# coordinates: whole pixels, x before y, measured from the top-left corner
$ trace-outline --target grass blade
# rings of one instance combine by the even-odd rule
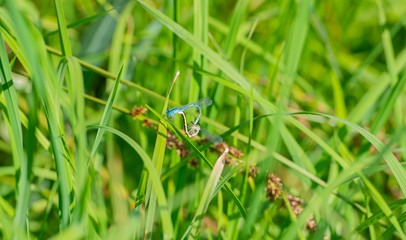
[[[1,44],[0,49],[0,76],[2,88],[1,90],[4,94],[6,105],[6,109],[2,108],[3,115],[8,127],[10,138],[10,142],[16,174],[16,180],[18,184],[16,213],[14,217],[14,230],[17,231],[25,232],[25,225],[28,206],[30,198],[30,182],[31,164],[29,164],[28,159],[24,157],[23,142],[22,129],[17,100],[17,94],[16,94],[9,64],[8,57],[4,44]],[[0,33],[0,42],[3,43],[3,39]]]
[[[193,219],[191,224],[183,236],[184,240],[187,236],[190,240],[198,237],[198,233],[203,221],[204,216],[213,197],[217,184],[219,180],[224,167],[225,158],[228,151],[228,147],[219,157],[214,165],[205,187],[203,194],[200,199],[200,202],[194,218]]]
[[[166,146],[167,125],[166,122],[161,120],[158,127],[158,132],[156,141],[153,155],[152,160],[154,164],[159,177],[161,174],[164,157]],[[152,229],[155,215],[155,211],[156,199],[157,196],[153,191],[149,199],[150,194],[149,194],[151,187],[150,179],[149,178],[147,188],[147,203],[149,203],[148,207],[146,227],[145,233],[147,238],[151,238],[152,233]],[[171,91],[176,80],[179,75],[179,70],[175,75],[175,76],[168,90],[165,103],[162,111],[162,115],[164,115],[168,106],[169,98]],[[171,235],[167,238],[172,238],[173,233],[171,231]]]
[[[149,180],[151,181],[154,192],[157,194],[157,200],[159,204],[159,209],[163,224],[164,232],[164,238],[172,239],[173,233],[173,226],[168,209],[166,197],[160,180],[158,172],[155,168],[155,165],[147,154],[141,147],[141,146],[125,134],[112,128],[106,126],[94,125],[90,125],[87,129],[102,129],[106,131],[110,132],[118,136],[128,143],[140,156],[144,163],[145,168],[148,170],[149,176]]]
[[[31,77],[38,95],[43,103],[49,129],[53,153],[55,160],[58,176],[60,200],[61,222],[61,228],[65,228],[69,225],[70,219],[70,198],[69,193],[71,189],[67,166],[64,156],[65,154],[64,149],[66,149],[64,146],[60,130],[64,128],[59,126],[60,122],[57,114],[59,109],[58,104],[54,102],[55,95],[54,90],[55,83],[54,74],[47,64],[49,64],[47,57],[45,54],[45,45],[41,40],[40,35],[33,26],[29,27],[28,25],[31,21],[26,21],[18,10],[15,2],[10,0],[5,2],[10,12],[10,15],[14,21],[17,39],[21,45],[24,59],[27,59],[27,72],[32,74]],[[31,48],[34,43],[42,48],[36,49],[38,48]],[[47,65],[42,67],[41,64]]]
[[[99,125],[102,126],[107,126],[111,112],[118,89],[120,81],[119,81],[121,77],[123,68],[123,66],[122,66],[117,76],[113,89],[110,94],[108,99]],[[88,160],[88,166],[89,166],[97,150],[99,145],[101,142],[104,135],[104,130],[100,128],[97,132],[95,140],[91,150],[90,153]]]
[[[71,28],[75,28],[79,26],[83,25],[87,23],[89,23],[97,19],[107,13],[113,10],[114,9],[108,9],[110,10],[103,11],[94,15],[90,16],[67,25],[67,29]],[[44,38],[48,37],[55,34],[59,32],[59,30],[54,30],[56,31],[47,32],[49,33],[44,34]]]

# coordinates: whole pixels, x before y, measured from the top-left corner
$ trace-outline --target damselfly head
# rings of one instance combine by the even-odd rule
[[[165,114],[164,118],[165,117],[168,121],[171,121],[175,119],[177,117],[172,113],[167,114],[169,113]]]

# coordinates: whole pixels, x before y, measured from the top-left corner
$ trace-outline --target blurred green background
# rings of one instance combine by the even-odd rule
[[[406,4],[403,0],[317,1],[305,0],[265,1],[260,0],[214,1],[203,0],[185,1],[64,0],[16,1],[0,1],[0,31],[4,44],[1,50],[0,195],[0,220],[1,238],[32,239],[159,239],[163,238],[236,239],[377,239],[405,239],[405,216],[406,172],[403,166],[406,146],[405,126],[406,98],[404,87],[406,80]],[[163,117],[167,108],[177,107],[209,96],[214,104],[203,110],[199,125],[223,137],[224,144],[206,143],[203,136],[190,139],[184,134],[181,117],[170,123]],[[195,111],[187,113],[188,120],[198,116]],[[177,71],[181,72],[176,81],[172,82]]]

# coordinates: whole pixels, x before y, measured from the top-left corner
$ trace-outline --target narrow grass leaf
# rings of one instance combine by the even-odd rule
[[[121,76],[123,68],[123,66],[122,66],[118,74],[113,88],[110,94],[103,112],[103,114],[99,125],[102,126],[107,126],[109,118],[111,114],[112,107],[118,90]],[[95,140],[91,150],[90,153],[88,160],[88,167],[95,154],[97,150],[97,149],[103,138],[104,134],[104,130],[100,128],[97,132]]]
[[[87,23],[89,23],[97,19],[107,13],[113,10],[114,9],[108,9],[110,10],[103,11],[94,15],[84,18],[72,23],[67,25],[67,29],[74,28],[78,27],[79,26],[83,25]],[[44,38],[48,37],[55,34],[59,32],[59,30],[55,30],[44,34]]]
[[[158,131],[152,159],[159,177],[161,174],[164,157],[166,146],[167,126],[166,122],[161,120],[158,127]],[[152,191],[152,194],[149,194],[151,187],[151,179],[148,177],[147,194],[146,193],[147,198],[148,210],[147,214],[146,227],[145,231],[147,238],[151,238],[153,225],[155,214],[156,197],[157,197],[156,193]],[[175,84],[176,80],[179,75],[179,70],[175,75],[174,79],[173,79],[169,88],[166,95],[166,99],[162,111],[162,115],[164,115],[168,107],[169,97],[174,84]]]
[[[35,28],[30,21],[25,20],[17,8],[15,1],[9,0],[5,2],[14,21],[17,39],[21,46],[21,50],[28,64],[26,69],[29,74],[32,73],[32,80],[43,104],[48,123],[53,153],[55,160],[58,176],[60,199],[61,221],[61,228],[68,227],[70,220],[70,198],[69,194],[71,187],[67,167],[64,156],[64,151],[65,147],[63,141],[60,131],[60,125],[59,117],[56,113],[59,108],[58,104],[54,102],[54,89],[55,83],[54,75],[48,61],[45,50],[45,45],[42,40],[39,33]],[[31,48],[34,43],[39,48]]]
[[[72,52],[70,43],[67,31],[66,23],[64,15],[63,5],[62,4],[62,0],[54,0],[58,25],[59,37],[60,35],[62,49],[63,55],[67,57],[72,56]]]
[[[17,231],[25,232],[25,226],[30,196],[30,180],[31,164],[28,163],[28,159],[24,157],[22,129],[17,100],[17,96],[12,78],[11,71],[9,64],[7,52],[3,43],[3,39],[0,33],[0,42],[2,43],[0,47],[0,82],[2,86],[1,90],[5,96],[6,108],[2,108],[2,112],[7,124],[9,130],[10,142],[16,174],[16,181],[18,184],[16,213],[14,217],[14,231],[19,232]]]
[[[228,151],[228,147],[219,157],[216,162],[212,170],[205,187],[203,194],[200,199],[200,202],[195,215],[193,219],[191,224],[185,233],[183,239],[187,238],[192,239],[198,237],[198,233],[203,221],[204,216],[207,210],[212,198],[224,167],[225,158],[229,150]]]
[[[389,95],[382,104],[383,104],[384,108],[383,106],[378,113],[376,118],[373,122],[371,128],[371,132],[376,134],[382,127],[385,124],[394,108],[396,102],[403,90],[406,82],[406,68],[403,72],[403,76],[400,81],[399,81],[394,85],[393,86]]]
[[[168,211],[168,207],[166,198],[164,190],[160,180],[158,172],[155,167],[151,159],[147,154],[141,147],[140,145],[133,140],[127,135],[119,131],[112,128],[106,126],[94,125],[90,125],[87,129],[103,129],[114,134],[118,136],[128,143],[139,155],[143,161],[146,169],[147,169],[149,174],[149,178],[152,184],[154,192],[157,194],[157,200],[159,204],[159,209],[163,224],[164,234],[164,238],[173,239],[173,227],[169,212]]]

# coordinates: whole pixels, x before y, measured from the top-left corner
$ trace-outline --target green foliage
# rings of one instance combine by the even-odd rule
[[[256,0],[222,1],[195,0],[191,1],[118,1],[6,0],[0,8],[0,83],[0,239],[12,239],[275,239],[378,239],[405,239],[406,153],[405,91],[406,75],[406,9],[402,1],[313,1],[309,0],[263,1]],[[169,122],[165,117],[166,110],[209,96],[214,104],[203,110],[199,125],[222,137],[224,144],[211,144],[201,134],[191,139],[184,133],[182,117]],[[197,111],[184,112],[188,121],[197,118]]]

